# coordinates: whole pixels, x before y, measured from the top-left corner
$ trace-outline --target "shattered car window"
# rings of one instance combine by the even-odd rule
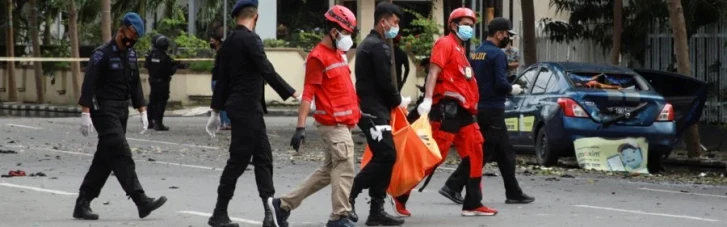
[[[575,87],[580,88],[603,89],[622,90],[648,90],[640,84],[634,75],[622,74],[591,73],[586,73],[580,72],[576,73],[570,72],[572,73],[568,73],[568,77],[571,81]]]

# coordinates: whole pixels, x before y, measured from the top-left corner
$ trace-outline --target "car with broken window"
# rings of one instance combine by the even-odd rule
[[[706,83],[696,79],[673,73],[650,70],[636,70],[618,66],[568,62],[543,62],[529,66],[510,82],[518,84],[525,90],[522,94],[507,97],[505,111],[507,129],[515,149],[534,151],[539,164],[547,166],[556,164],[560,157],[574,155],[574,141],[580,138],[595,137],[619,139],[630,137],[643,137],[649,142],[648,161],[650,172],[661,167],[661,160],[670,154],[681,135],[689,126],[699,122],[706,99]]]

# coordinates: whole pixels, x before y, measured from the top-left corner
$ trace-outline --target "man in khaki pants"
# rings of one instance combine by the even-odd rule
[[[299,206],[305,198],[330,184],[332,188],[332,212],[326,227],[353,227],[357,219],[351,216],[352,207],[349,201],[349,195],[353,183],[354,171],[354,154],[351,130],[358,122],[361,116],[357,95],[351,78],[349,65],[345,53],[353,46],[352,34],[356,29],[356,20],[354,14],[347,8],[336,4],[325,14],[327,35],[323,39],[310,53],[306,61],[306,70],[303,96],[299,111],[298,122],[295,134],[291,141],[291,145],[297,151],[305,136],[305,127],[312,100],[315,99],[317,109],[314,113],[315,123],[326,147],[324,163],[293,191],[273,200],[271,206],[275,209],[277,226],[288,227],[287,220],[291,211]]]

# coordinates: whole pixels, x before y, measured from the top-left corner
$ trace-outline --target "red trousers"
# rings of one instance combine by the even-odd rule
[[[482,176],[483,160],[484,155],[482,147],[484,139],[480,131],[479,125],[475,122],[462,127],[455,133],[440,130],[441,126],[441,122],[431,122],[433,132],[433,136],[440,150],[442,158],[442,162],[445,162],[450,149],[453,143],[461,159],[465,160],[469,157],[470,167],[469,174],[470,178],[478,178]],[[433,169],[426,172],[430,174],[435,170]]]

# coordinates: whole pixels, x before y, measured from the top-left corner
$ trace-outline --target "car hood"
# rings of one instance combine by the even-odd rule
[[[638,73],[649,82],[653,89],[664,97],[666,101],[672,104],[675,113],[676,129],[677,136],[681,136],[688,127],[699,122],[701,118],[706,101],[707,83],[698,79],[674,73],[652,70],[647,70],[639,69],[634,71]]]

